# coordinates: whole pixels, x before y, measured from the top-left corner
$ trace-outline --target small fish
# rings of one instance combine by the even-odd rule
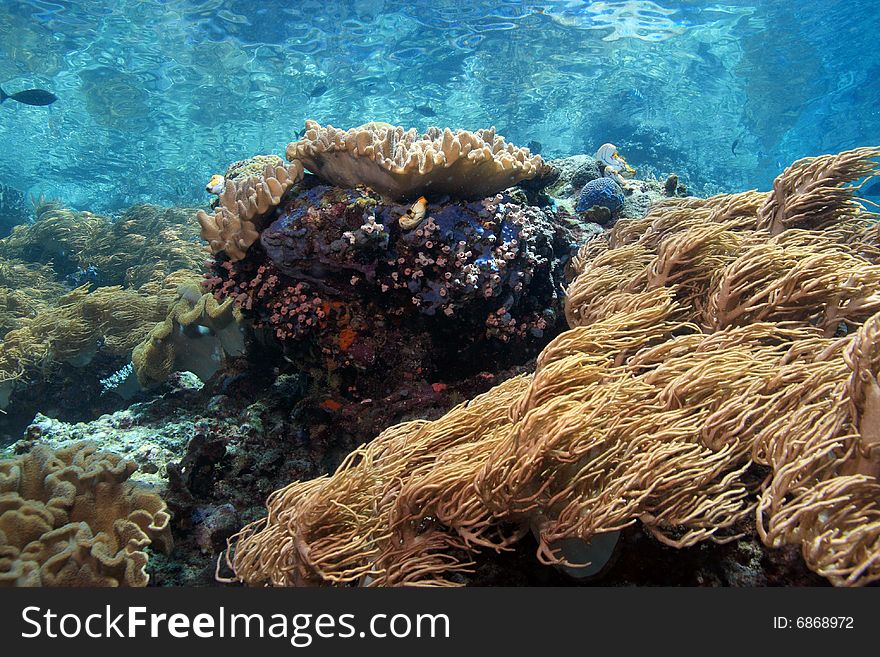
[[[542,146],[541,142],[534,140],[527,142],[526,146],[532,154],[540,154],[542,150]]]
[[[328,90],[327,85],[322,84],[318,84],[308,94],[309,98],[316,98],[321,96],[325,94]]]
[[[734,156],[736,155],[736,149],[739,143],[739,138],[738,138],[736,139],[735,139],[731,146],[731,151]]]
[[[423,195],[413,204],[406,214],[402,215],[399,219],[399,224],[403,230],[410,230],[418,225],[424,219],[427,209],[427,200]]]
[[[427,105],[414,106],[414,110],[423,116],[428,117],[433,117],[437,115],[434,109]]]
[[[55,102],[58,98],[49,91],[41,89],[32,89],[21,91],[17,93],[9,95],[0,88],[0,103],[4,102],[7,98],[20,103],[35,106],[47,106]]]
[[[219,195],[224,191],[225,185],[225,177],[219,174],[213,174],[206,186],[206,191],[210,193],[210,194]]]

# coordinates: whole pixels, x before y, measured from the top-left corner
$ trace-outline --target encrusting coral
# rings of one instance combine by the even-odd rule
[[[168,553],[172,546],[167,507],[159,496],[126,482],[136,468],[135,463],[110,453],[100,452],[94,444],[82,442],[54,451],[40,444],[22,456],[0,462],[0,586],[146,586],[150,578],[145,570],[149,557],[143,549],[149,545]]]
[[[493,128],[472,133],[468,131],[432,128],[422,135],[417,131],[379,122],[371,122],[345,131],[308,120],[303,138],[288,145],[286,153],[288,160],[302,162],[306,169],[339,188],[366,185],[385,198],[397,201],[414,201],[423,195],[437,201],[445,194],[457,199],[475,200],[487,197],[537,175],[545,169],[543,158],[506,142]]]
[[[460,585],[476,551],[510,549],[528,531],[538,539],[538,559],[577,572],[589,562],[600,568],[621,529],[637,521],[667,546],[684,547],[703,541],[725,542],[755,530],[766,546],[800,545],[807,566],[836,585],[861,585],[880,579],[880,276],[878,223],[854,201],[854,189],[843,184],[875,172],[880,149],[863,149],[794,163],[774,182],[774,191],[662,200],[643,219],[619,221],[611,232],[587,242],[574,262],[577,275],[567,291],[566,314],[571,327],[543,349],[533,375],[514,378],[435,421],[414,421],[392,427],[350,455],[332,476],[292,484],[268,498],[268,517],[242,529],[227,557],[237,580],[252,584]]]

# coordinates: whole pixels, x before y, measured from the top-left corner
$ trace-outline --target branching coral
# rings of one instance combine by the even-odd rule
[[[301,162],[308,170],[334,185],[341,187],[367,186],[390,200],[415,200],[422,195],[438,201],[445,194],[457,199],[479,199],[493,195],[523,180],[534,177],[545,169],[542,158],[506,142],[493,128],[472,133],[467,131],[431,128],[424,134],[385,123],[372,122],[344,131],[329,125],[324,127],[313,121],[307,121],[304,137],[299,141],[289,144],[286,152],[288,160]]]
[[[0,462],[0,586],[145,586],[150,579],[145,570],[149,558],[144,548],[151,545],[168,552],[172,545],[167,507],[158,495],[137,488],[126,481],[136,469],[135,463],[110,453],[100,452],[92,443],[76,443],[55,452],[40,444],[23,456]]]
[[[819,188],[832,189],[824,218],[813,212],[795,217],[773,236],[761,216],[770,196],[755,193],[664,201],[643,220],[619,222],[610,234],[585,245],[575,262],[578,275],[570,286],[566,311],[572,327],[544,348],[533,376],[513,379],[434,422],[413,422],[392,427],[350,456],[331,477],[293,484],[270,497],[268,517],[243,529],[228,557],[238,579],[251,584],[299,584],[446,585],[460,583],[475,551],[509,549],[528,530],[536,534],[541,562],[576,568],[608,557],[597,546],[637,521],[668,546],[685,547],[707,540],[725,542],[749,530],[752,517],[766,546],[800,545],[807,565],[837,585],[859,585],[880,579],[880,371],[880,309],[876,304],[878,273],[869,248],[872,229],[854,207],[841,215],[837,187],[872,167],[873,148],[794,164],[774,187],[780,190],[792,170],[803,172],[784,205],[797,208]]]

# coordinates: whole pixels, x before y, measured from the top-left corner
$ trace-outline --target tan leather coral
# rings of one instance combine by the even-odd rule
[[[203,293],[197,282],[185,281],[178,288],[177,300],[172,304],[165,319],[154,325],[147,336],[132,350],[132,362],[134,371],[141,385],[147,387],[163,382],[174,371],[191,371],[205,381],[219,369],[226,357],[241,355],[244,351],[244,337],[240,312],[235,306],[235,300],[232,296],[219,303],[211,294]]]
[[[545,166],[541,157],[508,143],[492,128],[475,131],[430,128],[424,133],[380,122],[371,122],[345,131],[329,125],[324,127],[308,119],[303,139],[288,145],[286,153],[288,160],[301,162],[310,171],[331,184],[342,187],[366,186],[383,196],[392,200],[413,201],[422,196],[436,198],[446,195],[459,199],[481,199],[539,174]]]
[[[202,238],[208,242],[212,253],[225,252],[232,261],[242,260],[249,247],[259,238],[258,219],[279,204],[283,193],[302,178],[303,168],[299,162],[294,161],[288,167],[267,165],[262,175],[249,177],[243,180],[228,179],[225,187],[219,198],[219,204],[211,215],[202,210],[197,213]]]
[[[170,517],[164,501],[157,495],[139,488],[126,481],[137,468],[135,463],[112,453],[102,452],[92,443],[82,441],[55,451],[44,445],[36,445],[25,455],[0,462],[0,586],[146,586],[149,580],[145,569],[149,558],[144,548],[149,545],[166,552],[171,550]]]

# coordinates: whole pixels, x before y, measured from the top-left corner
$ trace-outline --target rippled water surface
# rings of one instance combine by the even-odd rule
[[[0,181],[36,195],[54,196],[73,206],[108,211],[142,200],[177,205],[204,201],[203,183],[230,162],[258,153],[282,151],[308,118],[346,128],[373,119],[422,128],[432,125],[469,128],[495,125],[507,138],[550,157],[595,150],[600,143],[614,141],[641,174],[679,171],[697,193],[767,187],[779,169],[799,157],[880,142],[880,60],[875,42],[880,31],[880,5],[875,0],[722,2],[649,0],[622,2],[547,1],[538,3],[471,0],[398,1],[164,0],[0,0],[0,85],[8,94],[35,86],[49,89],[60,98],[50,107],[28,107],[8,100],[0,106]]]

